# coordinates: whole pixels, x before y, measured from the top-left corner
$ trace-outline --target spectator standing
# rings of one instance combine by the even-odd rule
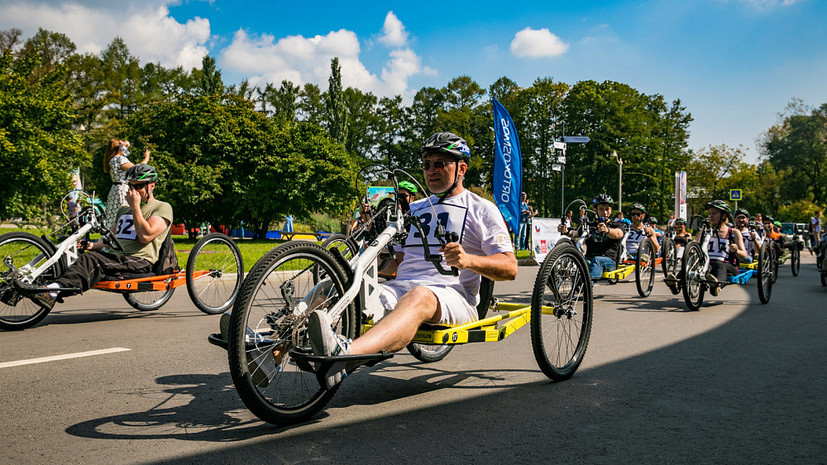
[[[110,139],[104,158],[103,163],[104,172],[109,173],[113,184],[108,193],[104,223],[108,226],[112,226],[117,216],[118,209],[122,206],[127,205],[127,194],[129,187],[126,178],[126,171],[135,165],[128,160],[130,143],[126,140],[114,139]],[[150,157],[150,151],[146,150],[141,164],[147,164]]]
[[[813,249],[819,242],[821,237],[822,229],[821,211],[816,211],[813,217],[811,217],[809,227],[810,246],[810,250],[811,256],[813,253]]]
[[[522,191],[521,198],[520,223],[517,244],[517,250],[523,250],[528,248],[528,233],[531,226],[531,219],[535,214],[533,209],[529,204],[526,193]]]

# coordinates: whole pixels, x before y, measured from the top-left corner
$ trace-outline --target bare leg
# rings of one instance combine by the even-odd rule
[[[433,292],[424,287],[415,287],[400,298],[392,312],[385,316],[371,329],[362,336],[354,340],[350,348],[352,354],[361,354],[376,353],[382,351],[395,352],[405,348],[413,338],[422,322],[438,322],[442,316],[438,300]]]

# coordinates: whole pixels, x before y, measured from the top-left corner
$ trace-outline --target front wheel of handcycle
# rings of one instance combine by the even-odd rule
[[[792,247],[791,254],[791,270],[793,276],[798,276],[800,269],[800,249],[797,243],[794,242]]]
[[[772,248],[770,244],[764,243],[759,250],[758,259],[758,290],[759,298],[762,304],[768,303],[771,297],[773,282],[772,276],[773,272],[773,263],[776,262],[772,252]]]
[[[413,357],[422,362],[429,363],[441,361],[443,359],[450,353],[454,346],[452,345],[435,345],[415,343],[410,343],[406,348]]]
[[[639,296],[644,297],[648,297],[652,290],[655,278],[655,255],[652,243],[648,240],[644,240],[640,245],[636,258],[635,277],[635,282]]]
[[[705,281],[706,277],[701,274],[704,263],[704,253],[700,244],[692,240],[687,246],[683,256],[681,282],[682,290],[685,302],[688,308],[693,311],[698,311],[703,301],[706,286]]]
[[[23,277],[31,271],[43,265],[53,254],[53,247],[41,238],[26,232],[10,232],[0,236],[0,329],[9,331],[26,329],[35,325],[44,319],[49,313],[50,309],[39,305],[28,298],[21,295],[14,288],[13,281]],[[36,286],[41,286],[52,281],[62,274],[64,267],[62,258],[46,270],[31,283]]]
[[[154,290],[146,291],[140,291],[125,293],[122,295],[127,303],[134,308],[141,311],[153,311],[159,309],[169,301],[174,293],[175,288],[169,288],[171,289],[155,291]]]
[[[678,262],[676,242],[669,237],[665,237],[662,242],[660,250],[662,259],[661,265],[664,276],[668,276],[670,273],[677,274]]]
[[[772,280],[774,284],[777,280],[780,266],[780,257],[782,256],[783,252],[780,247],[776,241],[771,242],[772,247],[773,259],[773,269]]]
[[[322,409],[332,397],[338,387],[327,389],[308,365],[295,363],[290,354],[290,350],[311,351],[307,331],[307,318],[312,311],[329,309],[343,297],[347,276],[338,261],[326,250],[319,245],[303,241],[285,243],[270,251],[257,262],[246,276],[232,310],[227,340],[230,371],[236,390],[244,403],[260,420],[279,425],[295,424],[307,420]],[[333,323],[333,331],[351,339],[356,335],[356,306],[352,301]],[[317,281],[314,277],[315,271],[321,271],[323,279]]]
[[[207,314],[216,314],[223,313],[232,306],[242,284],[244,273],[242,256],[235,242],[223,233],[209,233],[195,244],[187,260],[186,273],[186,285],[189,296],[198,309]]]
[[[574,374],[582,362],[589,340],[593,314],[592,289],[588,267],[583,257],[570,242],[560,242],[552,250],[541,265],[536,278],[532,295],[530,327],[532,346],[536,361],[544,374],[554,381],[566,380]]]

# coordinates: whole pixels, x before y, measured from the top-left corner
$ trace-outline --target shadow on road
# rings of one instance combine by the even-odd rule
[[[824,335],[827,330],[827,308],[801,304],[800,290],[785,284],[786,280],[811,278],[780,276],[770,304],[761,306],[753,288],[747,309],[727,323],[700,335],[647,353],[589,369],[587,363],[570,381],[554,383],[529,377],[529,382],[512,382],[513,378],[526,379],[524,370],[444,371],[439,366],[389,362],[356,374],[364,379],[347,381],[327,411],[313,419],[313,427],[278,428],[255,421],[238,421],[233,414],[244,409],[224,375],[184,375],[157,380],[166,396],[150,411],[98,419],[69,427],[69,434],[102,439],[173,439],[226,442],[257,438],[254,443],[236,444],[217,451],[164,460],[157,463],[287,463],[304,462],[393,463],[470,462],[536,463],[823,463],[827,452],[827,382]],[[413,407],[405,412],[383,413],[398,399],[435,391],[475,388],[477,396],[434,406]],[[681,302],[669,297],[665,301],[607,298],[620,311],[683,312]],[[333,421],[345,413],[340,408],[357,405],[364,417],[345,424]],[[384,370],[422,370],[408,381],[382,376]],[[816,280],[807,291],[824,295]],[[187,403],[173,404],[175,396],[187,397]],[[371,389],[357,389],[364,383],[370,383]],[[710,312],[709,302],[699,312]]]

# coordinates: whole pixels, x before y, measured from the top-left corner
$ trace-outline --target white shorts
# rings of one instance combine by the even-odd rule
[[[454,287],[407,280],[394,280],[380,284],[382,288],[379,299],[386,312],[393,310],[401,297],[415,287],[420,286],[426,287],[434,293],[438,300],[441,312],[440,324],[454,325],[478,320],[478,313],[476,308],[465,296],[464,288],[460,285]]]

